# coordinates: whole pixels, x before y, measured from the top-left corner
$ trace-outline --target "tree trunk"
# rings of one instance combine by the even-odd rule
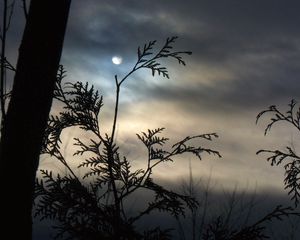
[[[27,21],[19,51],[19,55],[12,94],[1,135],[0,150],[0,156],[1,208],[1,235],[9,239],[20,239],[32,239],[32,222],[31,215],[34,186],[43,136],[51,106],[56,75],[60,60],[70,5],[71,0],[31,0]]]

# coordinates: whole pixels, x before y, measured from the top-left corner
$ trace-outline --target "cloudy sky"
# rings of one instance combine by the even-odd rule
[[[213,157],[204,155],[201,162],[189,155],[171,164],[167,164],[158,169],[155,175],[158,179],[175,181],[187,178],[191,161],[194,177],[210,177],[221,187],[231,189],[237,187],[250,189],[280,191],[283,187],[283,168],[270,166],[266,161],[266,156],[254,154],[260,149],[283,149],[287,145],[300,146],[299,132],[282,124],[277,125],[268,136],[264,136],[264,128],[268,120],[267,115],[257,126],[255,122],[257,114],[271,105],[278,105],[284,112],[291,99],[300,100],[300,46],[299,15],[300,1],[262,0],[205,0],[108,0],[73,0],[66,33],[63,53],[61,61],[68,73],[66,80],[88,82],[96,87],[104,95],[104,107],[100,117],[101,128],[103,132],[110,132],[115,97],[114,74],[121,78],[129,72],[137,60],[137,47],[142,46],[150,40],[157,40],[157,49],[164,44],[167,37],[178,36],[174,49],[180,51],[185,50],[194,52],[191,56],[184,56],[187,66],[178,65],[176,61],[170,59],[163,62],[169,71],[170,79],[150,75],[152,71],[142,70],[132,75],[121,88],[120,115],[117,132],[117,140],[123,153],[129,157],[135,167],[144,166],[145,152],[134,134],[151,128],[166,127],[165,134],[174,143],[188,135],[216,132],[220,137],[211,143],[203,141],[199,142],[200,146],[209,147],[220,151],[222,158]],[[8,58],[15,62],[24,19],[20,16],[11,25],[8,47]],[[53,162],[46,158],[41,158],[41,167],[53,167]],[[122,56],[123,63],[115,66],[111,60],[114,55]],[[20,6],[17,4],[16,15],[22,15]],[[70,143],[65,149],[71,154],[73,149]],[[70,138],[78,133],[70,132],[65,137]]]
[[[187,66],[179,65],[172,59],[163,63],[169,69],[170,79],[152,77],[150,71],[143,70],[132,75],[123,86],[121,93],[121,102],[120,119],[118,126],[118,142],[125,153],[129,155],[136,166],[142,163],[144,153],[135,136],[136,132],[144,131],[149,128],[166,127],[165,134],[174,142],[187,136],[201,133],[216,132],[220,137],[212,143],[200,142],[201,145],[210,147],[220,151],[222,158],[206,157],[200,162],[190,156],[179,160],[174,164],[168,164],[156,171],[157,176],[163,178],[184,178],[188,172],[188,161],[192,159],[193,175],[204,177],[210,175],[225,187],[241,186],[282,189],[283,168],[270,167],[263,155],[257,156],[256,151],[262,148],[282,148],[286,145],[299,143],[299,133],[281,124],[274,128],[270,135],[264,136],[264,128],[268,118],[256,125],[255,120],[257,113],[273,104],[279,105],[283,111],[292,98],[299,100],[300,50],[299,13],[300,3],[293,1],[261,0],[241,1],[234,0],[218,1],[188,1],[172,0],[157,1],[137,0],[119,1],[115,0],[105,1],[92,0],[80,1],[72,1],[62,60],[68,72],[67,80],[88,82],[94,85],[104,96],[104,108],[100,119],[103,132],[108,131],[111,123],[114,100],[114,74],[120,78],[130,71],[137,58],[137,48],[151,40],[157,40],[157,50],[162,45],[167,37],[174,36],[180,37],[174,45],[175,50],[186,50],[194,52],[191,56],[184,56]],[[110,59],[115,55],[122,55],[123,63],[115,66]]]
[[[199,144],[213,148],[220,151],[222,158],[203,156],[203,161],[199,162],[191,156],[179,160],[175,163],[166,165],[157,171],[157,177],[172,179],[184,178],[189,170],[189,160],[192,164],[194,176],[205,177],[210,175],[225,187],[241,186],[282,189],[283,169],[270,167],[263,155],[257,156],[256,151],[262,148],[276,148],[283,149],[285,145],[300,144],[298,131],[279,124],[266,138],[263,133],[268,118],[256,125],[255,121],[257,113],[275,103],[284,111],[292,98],[299,100],[300,50],[299,12],[300,6],[299,1],[259,0],[244,1],[234,0],[219,1],[211,0],[162,0],[129,0],[125,1],[115,0],[73,0],[71,7],[63,53],[61,61],[68,72],[67,81],[86,81],[95,86],[104,96],[104,107],[100,119],[103,132],[108,132],[111,124],[115,93],[114,78],[115,73],[120,79],[129,72],[137,60],[137,47],[142,46],[150,40],[157,40],[157,50],[163,44],[167,37],[178,36],[174,49],[192,51],[192,56],[184,56],[187,66],[178,65],[176,61],[170,59],[163,62],[169,71],[170,79],[150,75],[152,71],[142,70],[134,74],[126,81],[121,90],[121,102],[120,117],[118,125],[117,138],[123,152],[127,154],[138,167],[143,160],[144,154],[135,135],[141,131],[165,126],[165,135],[170,138],[171,143],[180,140],[186,136],[212,132],[218,133],[219,137],[212,143],[200,142]],[[14,63],[24,22],[23,17],[19,16],[12,23],[9,34],[8,57]],[[114,65],[111,60],[114,55],[120,55],[124,61],[119,65]],[[22,15],[21,6],[16,4],[16,14]],[[47,159],[41,159],[41,165],[48,165]]]

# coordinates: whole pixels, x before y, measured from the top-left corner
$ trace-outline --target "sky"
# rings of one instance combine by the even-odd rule
[[[260,149],[284,149],[284,146],[292,144],[296,146],[299,142],[299,132],[280,124],[264,137],[264,129],[268,120],[267,115],[256,126],[255,122],[257,114],[271,105],[278,105],[284,112],[291,99],[299,100],[300,50],[298,25],[300,18],[298,12],[300,5],[299,1],[259,0],[246,1],[228,0],[224,1],[168,0],[161,1],[133,0],[123,1],[73,0],[71,6],[61,61],[67,71],[66,81],[77,81],[88,82],[96,87],[104,97],[104,105],[100,118],[103,132],[110,132],[115,96],[114,74],[120,79],[131,70],[137,59],[137,47],[157,39],[156,50],[163,45],[167,37],[178,36],[173,50],[194,52],[191,56],[183,56],[187,66],[180,65],[173,59],[167,59],[162,63],[169,71],[170,79],[158,76],[152,77],[150,70],[141,70],[130,76],[123,85],[121,91],[117,141],[124,153],[129,155],[136,166],[140,166],[144,153],[134,133],[165,126],[164,134],[174,143],[186,136],[215,132],[220,136],[211,143],[199,142],[200,146],[208,146],[220,152],[223,158],[204,156],[201,162],[190,156],[163,167],[156,172],[159,178],[185,178],[189,170],[189,160],[193,164],[193,176],[206,177],[211,175],[226,188],[238,185],[242,187],[282,189],[283,171],[282,167],[272,167],[265,161],[266,156],[254,154]],[[24,24],[24,18],[21,6],[18,2],[15,6],[15,17],[10,26],[7,56],[12,63],[16,62],[18,45],[20,41]],[[124,59],[120,65],[113,64],[111,60],[116,54]],[[41,159],[41,166],[52,164],[53,160]],[[74,137],[69,134],[68,138]]]
[[[283,189],[283,171],[282,167],[272,167],[266,161],[266,155],[255,155],[259,149],[283,149],[287,145],[299,143],[299,132],[280,124],[264,137],[264,129],[268,120],[267,116],[256,125],[255,121],[258,113],[273,104],[278,105],[284,112],[291,99],[299,100],[300,51],[298,23],[300,19],[298,12],[300,3],[296,1],[279,1],[275,0],[255,1],[181,1],[177,0],[167,1],[104,1],[89,0],[72,2],[62,58],[62,62],[68,72],[67,80],[88,82],[94,85],[104,95],[104,107],[100,119],[103,132],[109,132],[115,95],[114,74],[120,79],[130,71],[137,59],[137,48],[152,40],[157,40],[157,49],[162,46],[167,37],[178,36],[173,49],[192,51],[192,56],[183,56],[186,63],[185,67],[170,58],[162,63],[169,69],[170,79],[151,75],[151,71],[143,70],[134,74],[127,79],[121,90],[120,109],[117,140],[124,152],[129,155],[138,167],[145,152],[141,151],[141,146],[134,133],[165,126],[165,134],[173,143],[189,135],[214,132],[220,136],[213,143],[199,142],[203,146],[208,146],[221,152],[222,158],[204,156],[201,162],[191,156],[166,165],[157,171],[157,176],[161,178],[185,178],[189,171],[188,162],[192,162],[194,176],[205,177],[210,175],[225,188],[237,186],[262,189],[266,188]],[[120,55],[124,61],[119,65],[114,65],[111,60],[114,55]]]
[[[121,88],[119,119],[117,133],[117,141],[122,152],[127,155],[135,167],[144,166],[145,152],[135,134],[150,129],[165,127],[164,135],[173,143],[187,136],[215,132],[220,136],[212,142],[201,141],[199,144],[219,151],[223,158],[203,155],[202,162],[190,155],[158,168],[154,176],[160,180],[177,182],[188,178],[190,161],[194,178],[211,178],[221,189],[231,189],[238,188],[261,192],[267,191],[282,192],[283,186],[284,170],[282,166],[272,168],[266,160],[267,155],[255,155],[259,149],[282,149],[286,146],[300,147],[299,132],[283,124],[275,125],[270,134],[264,137],[264,129],[269,119],[265,116],[257,125],[255,122],[257,114],[271,105],[276,105],[285,112],[291,99],[300,100],[300,46],[299,15],[300,1],[260,0],[228,0],[224,1],[208,0],[128,0],[124,1],[112,0],[72,0],[61,62],[67,71],[66,81],[77,81],[88,82],[94,85],[104,97],[104,106],[100,118],[102,132],[110,132],[114,104],[115,90],[114,74],[120,79],[130,71],[137,59],[137,48],[152,40],[157,40],[157,49],[163,45],[167,37],[178,36],[173,49],[180,51],[193,51],[192,56],[183,56],[187,66],[180,65],[172,59],[165,60],[163,64],[169,71],[170,79],[157,76],[152,77],[150,70],[142,70],[130,76]],[[18,16],[19,21],[12,22],[8,56],[12,62],[16,61],[17,50],[22,30],[23,18]],[[40,161],[41,168],[53,167],[53,160],[43,156]],[[111,58],[116,55],[121,56],[124,61],[119,65],[113,64]],[[69,139],[79,133],[70,131],[66,134],[65,139]],[[71,157],[73,149],[67,140],[66,150]]]

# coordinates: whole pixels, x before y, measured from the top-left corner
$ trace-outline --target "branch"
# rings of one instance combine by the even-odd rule
[[[24,6],[22,6],[24,14],[26,21],[28,18],[28,10],[26,0],[22,0],[22,5]]]
[[[296,105],[296,101],[292,99],[290,103],[288,104],[289,108],[289,110],[285,112],[287,113],[283,113],[274,105],[271,106],[267,109],[262,111],[257,115],[256,119],[256,123],[258,123],[259,119],[264,115],[267,113],[271,113],[273,115],[270,120],[272,120],[270,122],[265,129],[264,135],[265,134],[266,135],[268,131],[270,131],[273,125],[278,122],[283,121],[285,121],[291,124],[295,127],[300,131],[300,108],[297,109],[299,110],[295,110]]]

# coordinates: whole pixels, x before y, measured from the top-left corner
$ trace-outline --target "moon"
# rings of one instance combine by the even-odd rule
[[[113,64],[117,65],[121,64],[123,59],[122,58],[121,56],[113,56],[112,59]]]

